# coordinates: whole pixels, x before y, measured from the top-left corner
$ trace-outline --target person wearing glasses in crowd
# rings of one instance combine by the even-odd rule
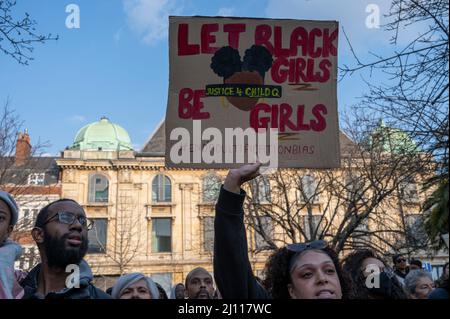
[[[89,266],[83,258],[87,254],[88,244],[88,231],[94,225],[87,219],[83,208],[75,201],[68,199],[61,199],[47,205],[39,211],[32,232],[32,236],[38,247],[41,259],[41,263],[31,270],[22,283],[25,292],[24,299],[112,299],[109,295],[92,285],[93,274]]]
[[[404,280],[406,276],[408,273],[408,267],[406,262],[406,258],[403,256],[398,254],[393,256],[394,269],[395,275],[396,275],[399,282],[403,285],[404,285]]]
[[[349,295],[349,299],[407,299],[407,296],[403,290],[402,286],[397,279],[392,268],[388,267],[386,262],[371,249],[358,249],[347,256],[342,262],[344,273],[349,277],[348,281],[351,287]]]
[[[223,299],[235,298],[240,299],[266,299],[270,298],[281,299],[341,299],[347,296],[348,289],[336,253],[322,240],[305,243],[292,244],[278,249],[270,256],[265,269],[266,278],[262,286],[254,277],[248,256],[248,249],[244,221],[243,203],[247,194],[240,188],[244,183],[251,180],[259,175],[260,163],[245,165],[239,168],[230,170],[221,189],[218,201],[216,205],[216,213],[214,225],[215,232],[214,255],[214,275],[217,286],[222,295]]]

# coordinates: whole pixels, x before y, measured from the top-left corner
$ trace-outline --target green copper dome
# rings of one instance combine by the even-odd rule
[[[88,150],[97,150],[112,151],[133,150],[131,140],[127,131],[117,124],[110,122],[108,118],[102,117],[100,121],[89,124],[80,129],[77,134],[71,149]]]
[[[384,152],[396,154],[413,153],[418,151],[418,148],[415,142],[409,137],[407,133],[399,129],[390,127],[385,125],[384,121],[381,120],[378,127],[374,130],[369,138],[369,144],[381,149]]]

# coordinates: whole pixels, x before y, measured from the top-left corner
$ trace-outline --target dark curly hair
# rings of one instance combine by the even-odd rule
[[[371,249],[360,249],[351,253],[343,260],[342,267],[346,276],[349,276],[346,280],[350,285],[351,288],[349,292],[349,299],[373,299],[374,297],[366,286],[366,279],[362,267],[364,260],[368,258],[374,258],[380,260],[385,266],[389,264]],[[393,277],[391,299],[407,299],[407,297],[403,290],[401,285],[395,277]]]
[[[223,47],[216,51],[211,60],[210,67],[217,75],[226,79],[230,77],[234,74],[241,71],[257,71],[264,80],[265,73],[271,68],[273,61],[272,56],[268,49],[260,45],[251,45],[253,46],[245,51],[245,55],[241,63],[241,58],[238,50],[230,46]]]
[[[245,55],[243,59],[242,68],[243,70],[252,71],[256,71],[260,74],[263,79],[266,72],[272,67],[273,59],[268,49],[263,46],[259,45],[251,45],[253,46],[245,51]]]
[[[275,251],[269,258],[265,267],[265,273],[266,277],[264,281],[264,286],[274,299],[291,299],[288,289],[288,284],[292,283],[290,271],[289,267],[291,259],[296,255],[296,253],[287,249],[286,246]],[[342,298],[347,299],[349,289],[344,275],[339,262],[338,256],[332,248],[328,247],[319,250],[317,249],[310,249],[312,250],[321,252],[329,256],[333,260],[340,283],[342,292]]]
[[[215,55],[211,59],[210,67],[216,74],[225,79],[229,78],[231,76],[235,73],[241,71],[242,65],[241,58],[238,51],[230,46],[225,46],[216,51]]]

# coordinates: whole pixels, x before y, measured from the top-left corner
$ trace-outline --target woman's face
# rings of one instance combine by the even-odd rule
[[[315,250],[309,250],[299,255],[297,260],[291,271],[291,279],[292,283],[288,285],[288,288],[291,298],[296,299],[342,299],[342,294],[341,287],[338,275],[334,264],[331,258],[326,253]]]
[[[152,299],[147,283],[145,279],[142,279],[132,284],[123,290],[121,294],[120,299]]]
[[[414,292],[413,297],[415,299],[427,299],[429,294],[434,290],[434,284],[432,280],[430,278],[426,277],[420,277],[417,282],[415,290],[415,294]]]

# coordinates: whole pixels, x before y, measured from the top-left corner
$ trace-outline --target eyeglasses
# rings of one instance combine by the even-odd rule
[[[296,243],[287,245],[286,248],[290,251],[295,252],[295,253],[291,258],[289,264],[289,270],[291,273],[293,269],[297,259],[297,256],[302,252],[306,250],[313,249],[320,249],[318,250],[324,249],[328,247],[328,243],[326,241],[322,240],[315,240],[315,241],[304,243]]]
[[[396,260],[396,263],[405,262],[406,262],[406,259],[402,258],[400,258]]]
[[[56,217],[58,217],[58,221],[64,224],[71,225],[76,221],[77,219],[81,226],[89,230],[93,228],[94,224],[93,220],[88,219],[84,216],[79,216],[77,217],[74,213],[68,212],[59,212],[54,215],[45,221],[42,225],[43,226],[49,222]]]

